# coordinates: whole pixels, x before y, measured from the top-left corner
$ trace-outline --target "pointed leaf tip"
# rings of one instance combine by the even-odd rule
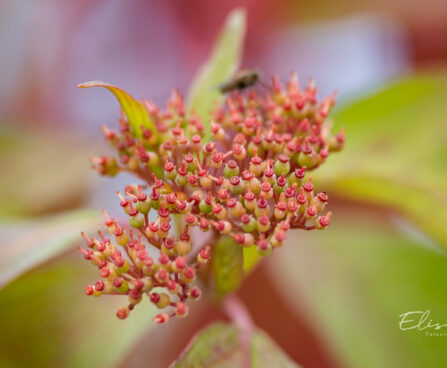
[[[142,137],[142,126],[152,132],[156,140],[158,139],[158,131],[147,110],[141,102],[133,98],[132,96],[122,89],[102,81],[91,81],[87,82],[81,83],[76,86],[80,88],[101,87],[106,88],[114,94],[127,118],[133,133],[136,137]]]
[[[87,88],[95,86],[99,86],[108,85],[107,83],[100,81],[90,81],[86,82],[80,83],[76,86],[79,88]]]
[[[239,27],[239,25],[245,23],[246,19],[246,9],[242,7],[238,7],[238,8],[233,9],[227,18],[227,27],[230,28]]]

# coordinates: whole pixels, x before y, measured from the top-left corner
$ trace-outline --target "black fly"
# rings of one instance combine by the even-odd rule
[[[260,72],[255,69],[244,69],[237,72],[233,78],[222,84],[218,87],[221,93],[227,93],[236,90],[242,90],[249,87],[253,86],[260,81]]]

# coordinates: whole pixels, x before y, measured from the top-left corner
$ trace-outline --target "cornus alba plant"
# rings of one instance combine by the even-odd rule
[[[113,176],[121,172],[133,173],[142,183],[128,186],[118,195],[122,209],[128,218],[128,223],[121,223],[104,212],[106,232],[98,231],[99,237],[90,237],[83,233],[87,249],[80,248],[86,259],[99,269],[100,279],[85,289],[87,295],[127,295],[127,305],[117,311],[118,318],[124,319],[145,296],[164,312],[153,319],[161,324],[176,316],[183,317],[188,313],[187,301],[200,299],[201,291],[195,282],[202,265],[212,259],[214,246],[221,236],[231,237],[239,247],[255,247],[264,257],[283,244],[289,229],[321,230],[329,226],[331,213],[324,214],[328,198],[325,192],[316,193],[310,173],[325,162],[330,154],[341,149],[345,141],[344,131],[331,136],[328,115],[334,103],[334,94],[320,101],[316,97],[317,90],[312,80],[303,91],[298,84],[296,75],[292,74],[285,89],[275,77],[267,94],[254,90],[232,92],[226,99],[224,104],[213,111],[210,124],[206,124],[192,111],[188,111],[180,94],[175,90],[164,111],[148,100],[134,101],[124,91],[114,88],[125,97],[118,131],[102,127],[105,138],[118,155],[92,158],[93,167],[102,175]],[[198,240],[204,238],[199,232],[207,233],[205,244]],[[130,106],[136,115],[129,119]]]

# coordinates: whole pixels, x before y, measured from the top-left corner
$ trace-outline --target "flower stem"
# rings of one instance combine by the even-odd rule
[[[240,298],[235,295],[230,295],[224,299],[222,306],[223,310],[231,321],[237,326],[238,326],[241,332],[241,340],[243,351],[243,367],[249,368],[251,365],[250,339],[253,332],[254,328],[253,322],[249,313],[247,309],[240,299]]]

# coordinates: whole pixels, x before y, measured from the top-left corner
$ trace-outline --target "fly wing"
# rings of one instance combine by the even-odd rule
[[[221,93],[227,93],[232,91],[236,89],[243,89],[253,85],[259,81],[259,74],[257,70],[253,69],[244,69],[237,71],[233,78],[219,85],[218,88]]]
[[[227,93],[235,89],[236,88],[236,84],[234,80],[230,80],[228,81],[223,83],[217,86],[221,93]]]

